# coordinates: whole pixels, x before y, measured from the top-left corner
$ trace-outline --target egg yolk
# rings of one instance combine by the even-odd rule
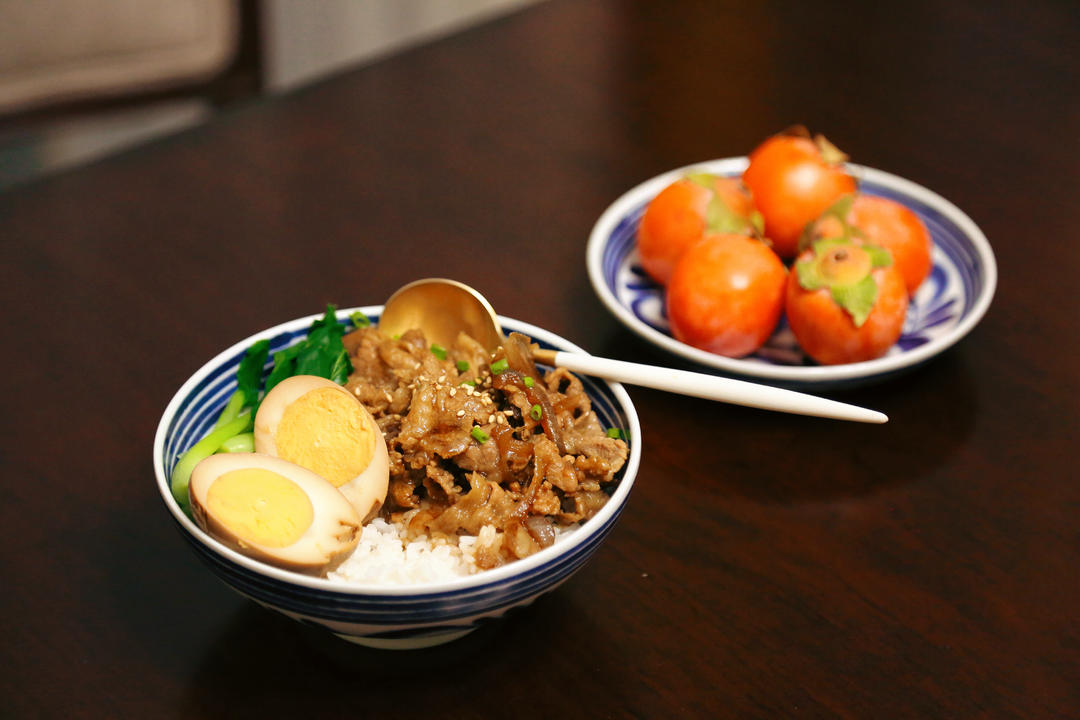
[[[310,498],[295,482],[275,472],[259,468],[245,468],[224,473],[212,483],[207,492],[206,504],[208,513],[235,534],[241,541],[271,547],[286,547],[296,542],[313,522],[314,511]]]
[[[320,388],[308,392],[291,403],[284,411],[278,424],[274,438],[278,456],[309,469],[325,478],[336,487],[340,487],[362,473],[371,462],[374,448],[374,430],[370,425],[361,406],[350,396],[333,388]]]

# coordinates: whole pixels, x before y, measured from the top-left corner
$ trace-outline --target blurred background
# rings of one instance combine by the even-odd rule
[[[223,107],[298,88],[334,73],[498,17],[540,0],[318,0],[139,0],[0,0],[0,191],[203,122]]]

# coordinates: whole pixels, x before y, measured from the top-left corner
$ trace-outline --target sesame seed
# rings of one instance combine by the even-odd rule
[[[452,387],[449,391],[450,398],[456,396],[457,389]]]
[[[457,417],[463,417],[465,414],[465,410],[463,409],[461,409],[457,411]]]
[[[488,423],[493,423],[495,420],[495,416],[493,415],[489,415],[488,419]]]

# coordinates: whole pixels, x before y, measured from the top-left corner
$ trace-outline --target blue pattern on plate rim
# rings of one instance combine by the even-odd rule
[[[948,214],[904,190],[905,181],[857,166],[852,166],[860,181],[860,191],[898,201],[915,211],[927,226],[934,242],[931,273],[912,299],[901,337],[885,358],[896,358],[937,340],[944,343],[959,330],[965,319],[985,293],[992,292],[997,269],[984,266],[971,238]],[[596,282],[602,282],[614,302],[629,312],[634,320],[622,318],[624,322],[637,322],[675,343],[671,336],[662,288],[645,273],[636,249],[636,231],[650,196],[642,193],[643,184],[623,197],[636,196],[640,202],[624,208],[606,236],[590,239],[601,244]],[[714,372],[727,370],[798,383],[801,378],[796,373],[798,368],[815,368],[814,372],[828,371],[804,354],[782,317],[778,328],[762,348],[748,357],[737,359],[715,357]],[[708,162],[696,167],[735,176],[742,169],[733,159],[715,162],[717,169],[710,169]],[[875,379],[886,377],[893,372],[874,374]]]
[[[322,626],[350,640],[434,643],[453,638],[516,607],[523,606],[562,583],[594,554],[621,514],[623,505],[612,503],[613,511],[603,522],[564,535],[555,545],[568,549],[521,571],[485,583],[485,577],[497,577],[493,570],[473,577],[466,586],[445,590],[406,589],[387,592],[358,592],[329,583],[300,583],[276,577],[251,560],[233,561],[228,550],[200,532],[176,511],[172,515],[177,528],[203,562],[231,587],[246,597],[309,625]],[[167,478],[181,454],[209,431],[236,386],[235,371],[247,347],[236,347],[210,362],[211,368],[179,398],[174,412],[159,429],[161,454],[155,456],[160,485]],[[611,386],[587,377],[580,377],[601,423],[630,434],[637,425],[624,413]],[[295,323],[294,329],[275,334],[270,340],[271,354],[305,337],[310,323]],[[533,339],[543,348],[559,348],[534,334]],[[378,320],[378,308],[363,308],[373,321]],[[339,310],[339,320],[347,325],[349,310]],[[161,492],[176,510],[166,486]],[[268,360],[263,376],[269,372],[272,363]],[[503,318],[515,330],[514,321]]]

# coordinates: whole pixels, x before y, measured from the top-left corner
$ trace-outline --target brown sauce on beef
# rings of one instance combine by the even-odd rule
[[[390,457],[390,488],[382,513],[390,520],[407,522],[409,534],[452,537],[461,534],[479,535],[477,560],[484,568],[529,555],[553,543],[557,531],[587,520],[603,507],[629,452],[624,440],[609,437],[592,410],[590,400],[579,379],[561,368],[543,372],[532,362],[528,337],[514,333],[493,356],[467,335],[460,334],[453,346],[437,354],[418,329],[393,339],[374,327],[358,329],[343,338],[354,368],[345,386],[372,412],[384,433]]]

